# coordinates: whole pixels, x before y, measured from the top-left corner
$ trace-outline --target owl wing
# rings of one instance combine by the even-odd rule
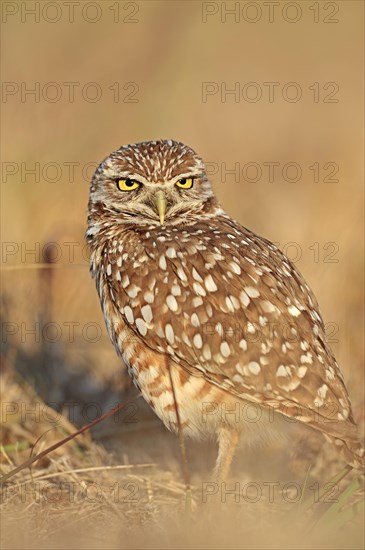
[[[315,297],[296,268],[276,246],[223,215],[212,220],[210,227],[200,221],[184,229],[152,229],[147,232],[133,231],[124,242],[111,244],[104,257],[104,271],[112,299],[124,321],[146,345],[155,351],[170,356],[172,360],[194,375],[206,377],[213,384],[247,401],[272,407],[285,416],[294,417],[340,439],[358,441],[348,396],[341,372],[327,343],[324,326]]]

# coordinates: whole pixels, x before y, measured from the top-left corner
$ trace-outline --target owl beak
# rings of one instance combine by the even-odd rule
[[[164,222],[166,210],[166,206],[167,202],[165,197],[165,193],[161,190],[160,190],[156,192],[155,197],[155,203],[160,220],[161,226]]]

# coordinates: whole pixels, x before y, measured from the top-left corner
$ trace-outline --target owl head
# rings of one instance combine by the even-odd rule
[[[89,226],[101,222],[101,213],[105,223],[105,217],[112,218],[114,222],[148,226],[166,224],[188,223],[190,218],[198,216],[212,215],[219,206],[207,177],[204,164],[200,157],[189,147],[180,142],[169,140],[158,140],[125,145],[109,155],[98,167],[91,182],[89,206]]]

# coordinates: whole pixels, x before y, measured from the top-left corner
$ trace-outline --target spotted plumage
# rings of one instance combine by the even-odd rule
[[[169,429],[177,430],[177,406],[183,432],[192,437],[216,436],[219,443],[217,474],[223,477],[227,474],[234,447],[242,431],[244,437],[268,437],[285,429],[285,418],[295,418],[298,422],[320,431],[343,449],[348,461],[361,464],[363,453],[357,435],[348,395],[340,369],[326,340],[324,326],[315,297],[299,272],[275,245],[235,222],[224,212],[213,193],[202,161],[192,149],[178,142],[167,140],[127,145],[112,153],[97,169],[91,184],[87,238],[91,251],[91,270],[96,282],[109,334],[135,382],[148,402]],[[257,422],[247,422],[240,410],[249,405],[255,406],[259,413]]]

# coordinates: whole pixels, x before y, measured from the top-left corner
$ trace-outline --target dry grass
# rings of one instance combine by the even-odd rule
[[[357,474],[352,474],[330,488],[328,495],[314,493],[315,482],[322,491],[332,472],[338,473],[341,464],[331,448],[324,448],[313,464],[307,480],[304,465],[307,460],[280,455],[284,463],[271,469],[267,465],[259,475],[257,467],[243,471],[238,464],[226,486],[220,486],[210,480],[209,469],[201,463],[202,444],[195,449],[189,446],[189,469],[193,474],[191,505],[181,475],[181,469],[172,445],[166,445],[166,433],[156,433],[156,427],[146,420],[131,429],[148,445],[148,433],[154,432],[154,444],[159,453],[165,446],[169,467],[163,468],[160,460],[141,463],[137,445],[120,452],[114,444],[114,452],[107,451],[105,446],[92,440],[88,434],[83,435],[22,471],[5,483],[2,490],[2,548],[27,548],[124,548],[360,548],[363,535],[361,507],[363,503],[362,486]],[[1,473],[5,474],[26,460],[31,452],[38,453],[76,429],[64,416],[51,411],[28,384],[16,375],[8,363],[2,378],[2,400],[4,405],[19,403],[18,415],[13,409],[6,408],[7,417],[2,419]],[[323,522],[320,517],[333,506],[333,499],[341,505],[330,521]],[[360,483],[341,504],[341,492],[351,487],[351,483]],[[265,456],[275,456],[275,448],[264,451]],[[121,441],[128,438],[128,430],[121,433]],[[304,497],[298,500],[297,486]],[[236,483],[236,490],[236,497],[231,493]],[[257,486],[262,494],[257,498]],[[306,441],[307,452],[311,444]]]

